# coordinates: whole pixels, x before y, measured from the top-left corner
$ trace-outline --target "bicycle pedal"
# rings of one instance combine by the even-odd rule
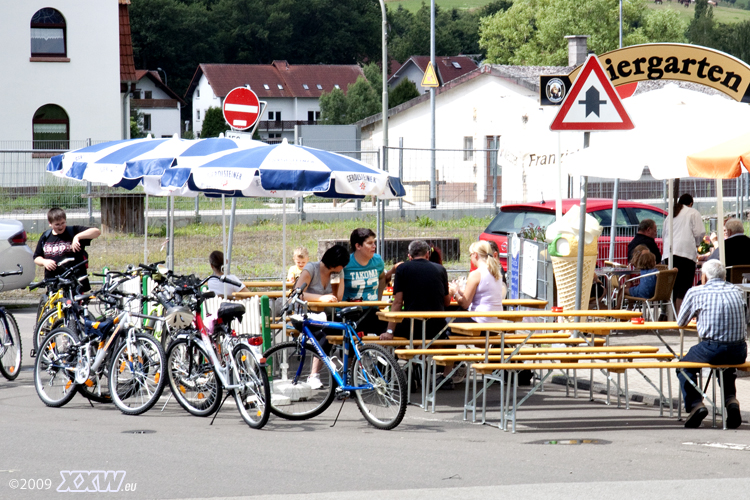
[[[349,391],[338,391],[336,395],[336,399],[338,400],[342,400],[347,399],[351,397],[351,392]]]

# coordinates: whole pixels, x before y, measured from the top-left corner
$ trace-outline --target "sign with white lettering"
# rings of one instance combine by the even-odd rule
[[[252,127],[258,119],[260,111],[260,103],[256,94],[248,88],[242,87],[237,87],[229,92],[226,97],[222,106],[223,114],[226,121],[233,129],[246,130]]]

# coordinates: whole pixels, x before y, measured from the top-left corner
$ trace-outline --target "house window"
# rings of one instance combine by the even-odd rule
[[[271,111],[268,113],[268,117],[269,121],[281,121],[281,112],[279,111]]]
[[[473,137],[467,136],[469,137],[464,137],[464,144],[463,161],[473,161]]]
[[[144,92],[145,96],[144,99],[152,99],[152,91],[147,91],[149,90],[145,91]]]
[[[456,61],[452,61],[452,63],[453,67],[457,69],[461,69],[461,65],[457,62]]]
[[[52,104],[48,104],[39,108],[35,113],[33,117],[33,149],[69,149],[69,119],[67,114],[64,109],[59,106]]]
[[[60,12],[52,8],[44,8],[37,11],[31,19],[31,57],[66,57],[66,25],[65,20]]]
[[[200,121],[200,110],[196,110],[196,120],[199,121]]]
[[[309,90],[309,86],[307,84],[303,84],[303,89],[308,90]]]
[[[265,90],[269,90],[270,88],[268,84],[263,84],[263,86]]]
[[[318,90],[322,90],[323,88],[321,84],[317,84],[316,86]]]
[[[132,91],[131,98],[134,99],[140,99],[141,94],[141,90],[137,89],[133,92]]]
[[[143,117],[143,130],[146,131],[150,131],[151,129],[151,115],[149,114],[144,114]]]
[[[315,111],[314,119],[315,121],[319,121],[321,116],[321,112],[319,111]]]
[[[320,111],[308,111],[308,121],[311,122],[315,122],[319,121],[320,117]]]
[[[336,84],[333,86],[337,89],[340,89],[340,86],[337,84]]]
[[[196,97],[199,98],[200,98],[200,89],[198,89],[200,88],[196,89]]]
[[[283,90],[283,86],[281,84],[277,84],[277,86],[279,90]]]

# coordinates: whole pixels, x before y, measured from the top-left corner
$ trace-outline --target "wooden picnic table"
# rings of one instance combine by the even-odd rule
[[[275,290],[273,291],[259,291],[237,292],[233,293],[233,297],[238,299],[247,298],[258,296],[267,296],[270,298],[280,298],[284,295],[281,290]],[[287,295],[291,294],[291,290],[287,290]]]
[[[243,281],[243,284],[248,288],[282,288],[284,283],[285,282],[279,281]],[[291,290],[292,283],[287,282],[287,288]]]
[[[354,302],[350,301],[332,302],[308,301],[307,304],[309,310],[318,312],[326,309],[327,308],[342,308],[355,306],[368,307],[374,307],[383,308],[389,306],[391,302],[385,301],[362,301]]]
[[[625,310],[570,310],[559,312],[545,310],[541,311],[424,311],[420,312],[416,311],[380,311],[377,316],[384,321],[392,321],[398,324],[405,319],[457,318],[490,317],[513,321],[521,321],[528,317],[558,318],[563,317],[591,317],[621,319],[626,320],[642,316],[641,312]]]

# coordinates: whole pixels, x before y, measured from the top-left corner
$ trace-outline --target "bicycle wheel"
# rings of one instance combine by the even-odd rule
[[[393,429],[402,421],[406,410],[408,396],[406,378],[402,370],[395,359],[381,346],[373,345],[367,345],[360,349],[361,361],[354,360],[351,366],[353,385],[360,386],[368,383],[373,385],[372,389],[354,391],[359,409],[368,422],[377,428],[386,430]]]
[[[75,372],[78,356],[79,341],[75,332],[66,328],[59,328],[50,333],[42,345],[35,361],[34,376],[35,389],[40,398],[47,406],[60,407],[68,403],[76,393]]]
[[[39,349],[48,334],[53,330],[67,325],[64,313],[60,313],[55,309],[51,309],[46,312],[41,319],[37,322],[32,339],[33,343],[33,353],[37,353]]]
[[[335,396],[336,381],[317,353],[310,348],[305,349],[304,356],[297,342],[292,341],[279,344],[269,349],[264,355],[267,361],[271,390],[270,407],[272,414],[291,420],[302,420],[311,418],[320,414],[330,406]],[[308,384],[308,378],[311,373],[314,362],[320,365],[318,374],[319,383]]]
[[[186,339],[177,339],[171,344],[167,354],[167,372],[171,390],[179,404],[188,412],[197,416],[209,416],[217,410],[221,402],[223,388],[211,365],[209,356],[197,344]]]
[[[237,373],[233,375],[233,384],[242,384],[241,388],[233,390],[238,409],[244,421],[252,428],[261,429],[267,422],[270,414],[268,404],[270,397],[270,388],[267,373],[247,345],[241,344],[235,346],[232,353],[237,366]]]
[[[136,332],[133,344],[124,341],[115,351],[110,365],[109,375],[109,391],[113,402],[126,415],[136,415],[146,412],[157,402],[163,391],[165,382],[163,376],[163,369],[166,363],[165,355],[159,343],[150,335]]]
[[[5,310],[5,318],[7,321],[0,321],[0,341],[2,344],[0,347],[0,372],[7,380],[13,380],[17,378],[21,370],[22,354],[22,345],[18,325],[13,315]]]

